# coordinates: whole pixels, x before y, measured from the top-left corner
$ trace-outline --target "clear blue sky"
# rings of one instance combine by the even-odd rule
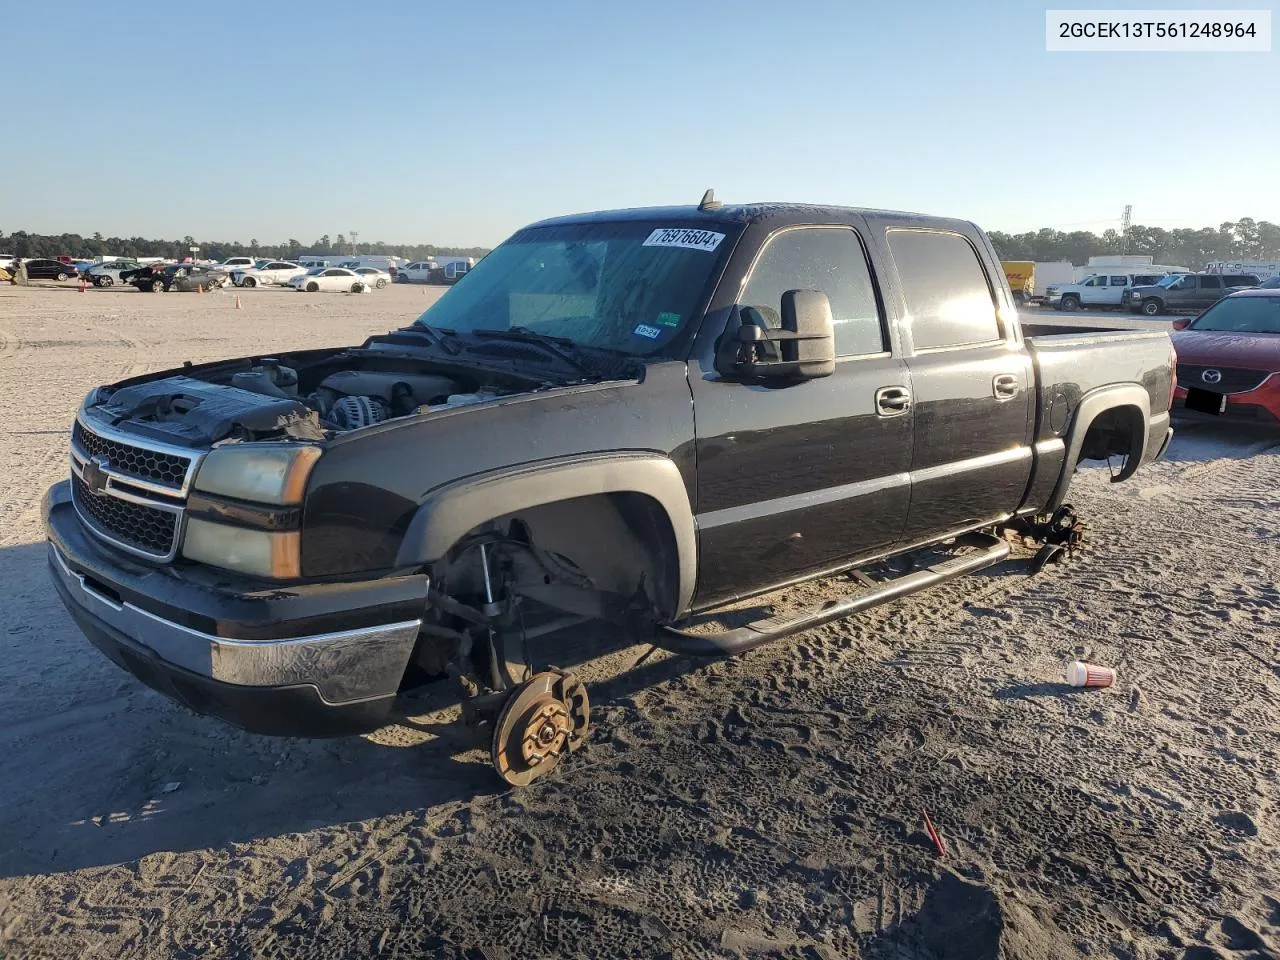
[[[989,228],[1015,231],[1044,226],[1100,230],[1117,225],[1124,203],[1133,203],[1135,222],[1169,227],[1213,225],[1245,216],[1280,221],[1280,124],[1276,124],[1280,54],[1069,54],[1044,52],[1044,5],[1024,2],[894,3],[647,0],[642,3],[589,2],[210,4],[133,2],[8,5],[0,35],[5,91],[0,136],[0,229],[273,242],[358,231],[362,240],[492,245],[531,219],[586,209],[695,201],[711,185],[721,199],[809,201],[896,208],[967,217]]]

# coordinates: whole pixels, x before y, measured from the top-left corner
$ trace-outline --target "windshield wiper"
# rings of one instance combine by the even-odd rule
[[[523,326],[514,326],[507,329],[478,329],[469,332],[474,336],[486,338],[505,339],[539,346],[563,361],[585,377],[595,377],[599,376],[570,351],[577,346],[571,339],[537,332]]]
[[[451,355],[457,355],[463,347],[457,342],[457,334],[455,330],[448,328],[439,328],[420,322],[415,322],[406,329],[410,331],[419,332],[424,334],[435,343]]]

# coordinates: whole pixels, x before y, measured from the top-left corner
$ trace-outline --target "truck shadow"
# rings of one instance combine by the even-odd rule
[[[62,608],[48,577],[46,545],[40,543],[0,548],[0,577],[15,600],[0,609],[0,748],[5,754],[5,772],[0,792],[0,877],[32,876],[128,862],[158,852],[176,852],[258,842],[347,823],[407,814],[424,822],[440,809],[507,792],[489,764],[487,739],[452,722],[459,698],[443,684],[434,684],[404,701],[397,722],[369,736],[316,740],[256,736],[193,713],[154,692],[110,663],[89,644]],[[652,660],[590,686],[597,717],[645,689],[702,668],[701,662],[670,658]],[[597,657],[627,649],[597,632],[568,645],[557,665],[574,668],[589,639]],[[591,759],[590,749],[564,760],[564,773]],[[591,739],[608,738],[607,730],[596,725]],[[633,651],[626,651],[623,666],[633,663]]]

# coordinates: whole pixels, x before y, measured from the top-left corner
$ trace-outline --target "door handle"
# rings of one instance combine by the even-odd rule
[[[1019,391],[1019,378],[1013,374],[1003,374],[993,377],[993,393],[996,398],[1001,400],[1015,398]]]
[[[875,401],[877,412],[880,416],[895,416],[905,414],[911,407],[911,393],[905,386],[891,386],[878,389],[875,394]]]

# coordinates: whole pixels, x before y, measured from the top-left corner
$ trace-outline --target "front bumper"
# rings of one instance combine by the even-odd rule
[[[1226,408],[1222,415],[1207,414],[1187,410],[1184,406],[1188,390],[1182,386],[1176,387],[1174,412],[1181,418],[1194,419],[1198,421],[1211,420],[1230,420],[1236,422],[1248,422],[1280,427],[1280,375],[1274,374],[1253,390],[1239,393],[1226,394]]]
[[[376,728],[386,721],[414,647],[426,601],[428,578],[418,575],[352,583],[271,586],[200,566],[189,571],[145,564],[101,545],[80,525],[65,482],[52,487],[44,501],[51,575],[60,597],[89,640],[115,662],[149,686],[200,713],[212,715],[252,732],[297,736],[343,735]]]

